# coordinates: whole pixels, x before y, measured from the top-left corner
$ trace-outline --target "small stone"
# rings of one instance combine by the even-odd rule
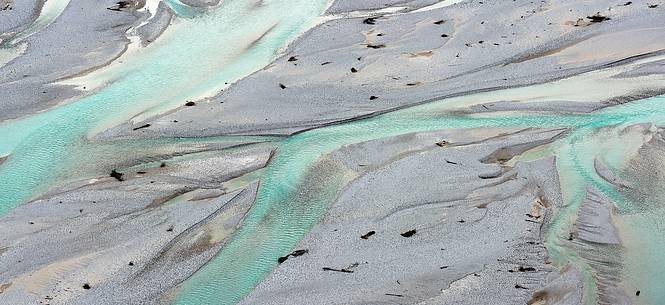
[[[110,174],[110,177],[112,177],[119,181],[124,181],[123,175],[125,174],[121,173],[119,173],[114,168]]]
[[[372,230],[373,231],[370,231],[367,233],[361,236],[361,239],[365,239],[366,240],[371,236],[375,234],[376,232]]]
[[[407,238],[412,236],[416,234],[416,229],[412,229],[414,230],[410,230],[406,232],[400,234],[401,236],[406,237],[407,237]]]

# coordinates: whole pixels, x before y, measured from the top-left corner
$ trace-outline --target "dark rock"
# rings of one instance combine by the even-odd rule
[[[326,62],[321,63],[322,66],[327,65],[333,63],[328,61]]]
[[[379,98],[376,96],[370,96],[369,100],[370,99],[371,100],[375,100]]]
[[[144,125],[134,128],[133,129],[133,130],[137,130],[149,127],[152,125],[150,124],[144,124]]]
[[[290,62],[294,62],[298,60],[299,59],[295,56],[291,56],[288,60]]]
[[[331,271],[345,273],[352,273],[355,271],[348,269],[338,269],[326,267],[323,267],[322,270],[325,271]]]
[[[406,232],[400,234],[401,236],[406,237],[407,237],[407,238],[412,236],[416,234],[416,229],[412,229],[414,230],[410,230]]]
[[[185,106],[195,106],[196,104],[196,103],[192,101],[189,101],[185,103]]]
[[[90,289],[91,289],[91,287],[88,283],[84,283],[82,287],[82,288],[87,290]]]
[[[501,172],[497,172],[495,173],[487,173],[478,175],[479,178],[482,179],[493,179],[498,177],[501,176]]]
[[[399,297],[403,297],[403,295],[399,294],[386,293],[385,295],[390,296]]]
[[[278,263],[280,264],[284,262],[292,256],[293,257],[298,257],[308,253],[310,251],[306,249],[302,249],[300,250],[296,250],[289,254],[278,258]]]
[[[290,255],[294,257],[298,257],[308,253],[309,251],[307,249],[303,249],[301,250],[297,250],[293,251]]]
[[[439,21],[435,21],[434,24],[439,25],[443,24],[447,21],[445,20],[437,20]]]
[[[282,89],[286,89],[287,88],[284,84],[280,83],[279,82],[279,87]]]
[[[134,266],[134,264],[131,260],[128,264],[130,266]]]
[[[112,177],[119,181],[124,181],[123,175],[125,174],[121,173],[120,173],[113,169],[110,175],[110,177]]]
[[[519,272],[535,272],[536,270],[535,268],[531,267],[524,267],[520,266],[518,269]]]
[[[385,44],[367,44],[367,48],[377,49],[384,48],[385,46]]]
[[[354,67],[352,67],[351,70],[352,73],[356,73],[359,71]]]
[[[367,18],[363,20],[363,23],[366,24],[372,25],[376,24],[376,18],[370,17],[371,18]]]
[[[106,9],[110,10],[115,11],[120,11],[127,8],[131,8],[133,5],[134,4],[130,1],[122,0],[124,1],[119,1],[115,3],[118,4],[114,7],[109,7]]]
[[[647,6],[650,8],[657,8],[658,6],[658,4],[651,4]]]
[[[375,234],[376,232],[372,230],[373,231],[370,231],[367,233],[361,236],[361,239],[365,239],[365,240],[369,238],[371,236]]]
[[[449,142],[444,140],[443,140],[441,141],[440,141],[436,143],[435,144],[440,147],[443,147],[449,144]]]
[[[590,19],[590,22],[595,23],[603,22],[604,21],[611,20],[609,17],[601,15],[599,12],[594,15],[585,17],[588,19]]]
[[[638,289],[635,294],[637,296],[639,296],[641,293],[640,289],[639,291]]]

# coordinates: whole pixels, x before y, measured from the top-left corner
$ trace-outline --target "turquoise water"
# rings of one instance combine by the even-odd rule
[[[584,185],[588,183],[607,193],[621,205],[628,204],[594,173],[593,160],[595,156],[623,156],[622,138],[612,142],[605,136],[599,137],[598,128],[608,127],[618,136],[621,129],[637,122],[665,122],[665,112],[659,108],[665,101],[665,97],[657,97],[584,115],[529,115],[514,113],[499,117],[494,115],[452,116],[444,114],[448,107],[446,100],[391,113],[365,120],[313,130],[289,138],[281,143],[278,152],[264,174],[257,199],[243,226],[236,234],[233,240],[208,264],[184,284],[174,304],[234,304],[276,265],[276,258],[289,252],[294,245],[320,217],[337,190],[351,178],[338,167],[326,166],[326,172],[317,172],[319,157],[342,145],[407,133],[448,128],[503,127],[570,127],[572,132],[548,147],[549,153],[557,156],[563,184],[567,207],[561,210],[552,225],[547,243],[554,259],[561,263],[571,260],[580,264],[585,264],[576,254],[565,248],[561,241],[566,239],[573,215],[584,194]],[[315,189],[316,197],[303,196],[303,191],[323,182],[329,187]],[[658,300],[661,292],[657,289],[644,294],[641,300]],[[224,290],[229,289],[239,293],[232,295],[226,294]],[[611,149],[618,150],[620,154],[611,154]],[[588,303],[593,302],[593,296],[589,296]],[[608,145],[598,145],[599,141]],[[586,274],[590,284],[592,279]],[[660,274],[652,274],[656,279]],[[323,180],[319,175],[327,176]],[[582,267],[590,272],[587,266]]]
[[[102,158],[106,155],[101,151],[97,156],[89,154],[96,151],[86,139],[92,131],[102,130],[149,109],[163,109],[183,104],[189,99],[195,99],[217,92],[225,87],[224,83],[234,81],[267,65],[277,56],[277,51],[311,25],[314,19],[325,9],[327,0],[267,0],[259,1],[225,0],[219,7],[191,18],[178,19],[162,37],[145,49],[139,50],[106,69],[82,81],[96,82],[102,79],[105,86],[78,100],[27,118],[0,123],[0,156],[11,155],[0,168],[0,213],[4,212],[63,178],[63,173],[71,171],[87,161],[100,162],[98,174],[107,169],[102,165],[115,161]],[[78,151],[86,151],[84,160],[72,160]]]
[[[158,155],[184,145],[226,142],[237,138],[126,140],[99,143],[88,140],[92,134],[146,111],[159,111],[223,90],[225,82],[231,82],[267,65],[275,58],[278,49],[310,25],[325,7],[327,0],[271,0],[255,1],[225,0],[219,8],[193,13],[181,7],[182,16],[162,37],[145,49],[138,50],[104,70],[79,80],[82,86],[90,82],[95,88],[85,97],[34,116],[0,123],[0,155],[11,155],[0,167],[0,214],[66,179],[104,174],[113,166],[133,160],[122,156]],[[548,232],[548,249],[556,263],[574,262],[587,271],[590,293],[595,290],[589,277],[592,272],[583,260],[563,242],[583,194],[585,184],[591,184],[615,200],[625,215],[632,213],[634,204],[597,177],[593,169],[593,157],[599,157],[611,166],[619,169],[637,143],[619,131],[628,125],[643,122],[665,123],[664,97],[655,97],[583,115],[507,113],[458,116],[445,113],[450,109],[449,101],[445,100],[398,111],[369,119],[308,131],[279,141],[279,151],[262,174],[258,197],[246,220],[234,237],[213,260],[179,287],[173,304],[234,304],[250,291],[276,265],[276,258],[287,253],[320,217],[337,192],[356,175],[322,156],[342,145],[406,133],[449,128],[500,127],[571,127],[567,136],[546,147],[541,155],[556,155],[567,206],[559,211]],[[644,287],[640,300],[652,305],[665,297],[658,284],[665,281],[665,272],[656,268],[649,269],[638,265],[641,256],[660,259],[665,245],[661,242],[650,245],[626,260],[633,271],[627,277]],[[633,234],[637,241],[649,242],[649,235],[638,233],[658,230],[657,223],[646,221]],[[641,215],[648,219],[659,215]],[[587,302],[594,302],[592,293]]]

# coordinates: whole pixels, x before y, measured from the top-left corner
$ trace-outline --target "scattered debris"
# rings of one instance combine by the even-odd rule
[[[307,249],[302,249],[304,250],[296,250],[291,253],[291,256],[296,257],[301,256],[309,252]]]
[[[195,106],[196,104],[196,103],[192,101],[189,101],[185,103],[185,106]]]
[[[417,233],[416,229],[412,229],[414,230],[410,230],[406,232],[400,234],[401,236],[406,237],[411,237]]]
[[[501,176],[501,172],[496,172],[494,173],[486,173],[480,174],[477,176],[481,179],[493,179],[498,177]]]
[[[367,44],[367,48],[378,49],[386,47],[385,44]]]
[[[296,250],[285,256],[279,257],[278,259],[278,263],[280,264],[284,262],[290,257],[298,257],[303,255],[309,252],[310,251],[306,249],[302,249],[300,250]]]
[[[137,127],[133,128],[134,131],[137,130],[149,127],[152,125],[150,124],[144,124],[144,125]]]
[[[124,181],[123,175],[125,174],[121,173],[119,173],[114,168],[110,174],[110,177],[112,177],[119,181]]]
[[[114,7],[110,7],[106,8],[109,10],[116,11],[121,11],[122,9],[129,8],[132,4],[131,2],[126,0],[116,2],[117,5]]]
[[[365,239],[365,240],[369,238],[371,236],[375,234],[376,232],[372,230],[373,231],[370,231],[367,233],[361,236],[361,239]]]
[[[345,273],[352,273],[355,271],[348,269],[338,269],[326,267],[323,267],[322,270],[325,271],[331,271]]]
[[[588,19],[590,19],[590,22],[595,23],[604,22],[602,21],[612,20],[608,17],[600,14],[600,12],[598,12],[594,15],[585,17]]]
[[[376,18],[374,17],[369,17],[371,18],[367,18],[363,20],[363,24],[375,25],[376,23]]]

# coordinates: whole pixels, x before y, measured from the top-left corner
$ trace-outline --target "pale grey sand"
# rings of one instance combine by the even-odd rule
[[[240,304],[479,304],[489,300],[494,304],[527,303],[535,293],[547,285],[548,277],[559,272],[548,263],[546,250],[543,245],[543,227],[549,218],[552,210],[562,202],[554,159],[550,158],[527,163],[517,163],[513,168],[501,163],[526,150],[551,141],[565,130],[481,130],[450,130],[401,136],[345,146],[326,157],[343,163],[352,170],[359,172],[360,176],[345,188],[323,218],[293,249],[308,249],[308,254],[287,259]],[[579,294],[579,283],[569,283],[563,294]],[[443,139],[451,142],[449,146],[440,147],[435,144]],[[404,238],[401,234],[416,229],[414,236]],[[351,272],[325,271],[324,267]],[[368,231],[374,234],[361,239]]]
[[[162,297],[168,297],[169,290],[189,276],[214,256],[239,224],[254,200],[257,184],[251,182],[237,189],[228,189],[225,183],[231,179],[264,167],[273,149],[257,147],[212,155],[200,154],[177,162],[169,161],[168,166],[144,169],[139,172],[121,168],[123,182],[111,177],[102,177],[55,190],[39,199],[22,205],[0,219],[0,240],[3,263],[6,269],[0,272],[0,283],[6,286],[0,294],[0,304],[25,304],[41,302],[53,304],[157,304]],[[85,283],[94,289],[85,289]]]
[[[11,32],[15,32],[25,27],[36,18],[43,2],[39,0],[22,0],[18,1],[12,0],[0,0],[0,44]]]
[[[271,65],[238,82],[210,101],[202,101],[195,107],[187,107],[148,120],[155,128],[148,128],[144,134],[194,136],[221,134],[288,134],[332,123],[370,115],[439,98],[550,81],[592,70],[630,63],[645,57],[662,55],[665,48],[665,32],[659,24],[663,17],[662,10],[649,9],[644,5],[621,5],[615,1],[596,0],[582,3],[578,1],[548,2],[515,1],[465,2],[430,11],[389,14],[367,21],[363,18],[343,18],[330,21],[315,27],[291,45],[284,56]],[[604,100],[591,99],[586,103],[564,100],[548,105],[519,105],[516,109],[565,112],[583,112],[665,91],[664,81],[644,82],[643,88],[632,88],[611,94]],[[104,136],[135,136],[128,124],[105,132]],[[610,16],[611,20],[598,23],[576,22],[599,12]],[[349,2],[336,5],[371,8],[381,4],[377,2]],[[662,78],[662,70],[650,69],[647,74],[643,65],[636,73]],[[398,6],[406,2],[388,2]]]
[[[586,195],[578,212],[578,216],[575,225],[575,237],[591,243],[608,244],[620,244],[618,233],[613,224],[613,216],[616,215],[616,207],[608,198],[598,191],[587,186]]]
[[[600,160],[596,158],[594,161],[594,168],[597,174],[606,181],[618,187],[624,187],[622,188],[630,187],[627,181],[623,179],[616,174],[610,169]]]
[[[82,93],[72,87],[52,84],[58,80],[93,70],[109,63],[125,51],[129,42],[126,31],[148,16],[135,10],[141,7],[141,3],[119,11],[107,9],[118,6],[117,0],[88,1],[84,0],[72,0],[55,22],[21,42],[28,45],[26,52],[4,66],[0,66],[0,91],[4,93],[0,103],[0,121],[31,114],[57,104]],[[153,38],[160,33],[167,24],[163,17],[154,19],[160,26],[143,27],[144,36]]]

